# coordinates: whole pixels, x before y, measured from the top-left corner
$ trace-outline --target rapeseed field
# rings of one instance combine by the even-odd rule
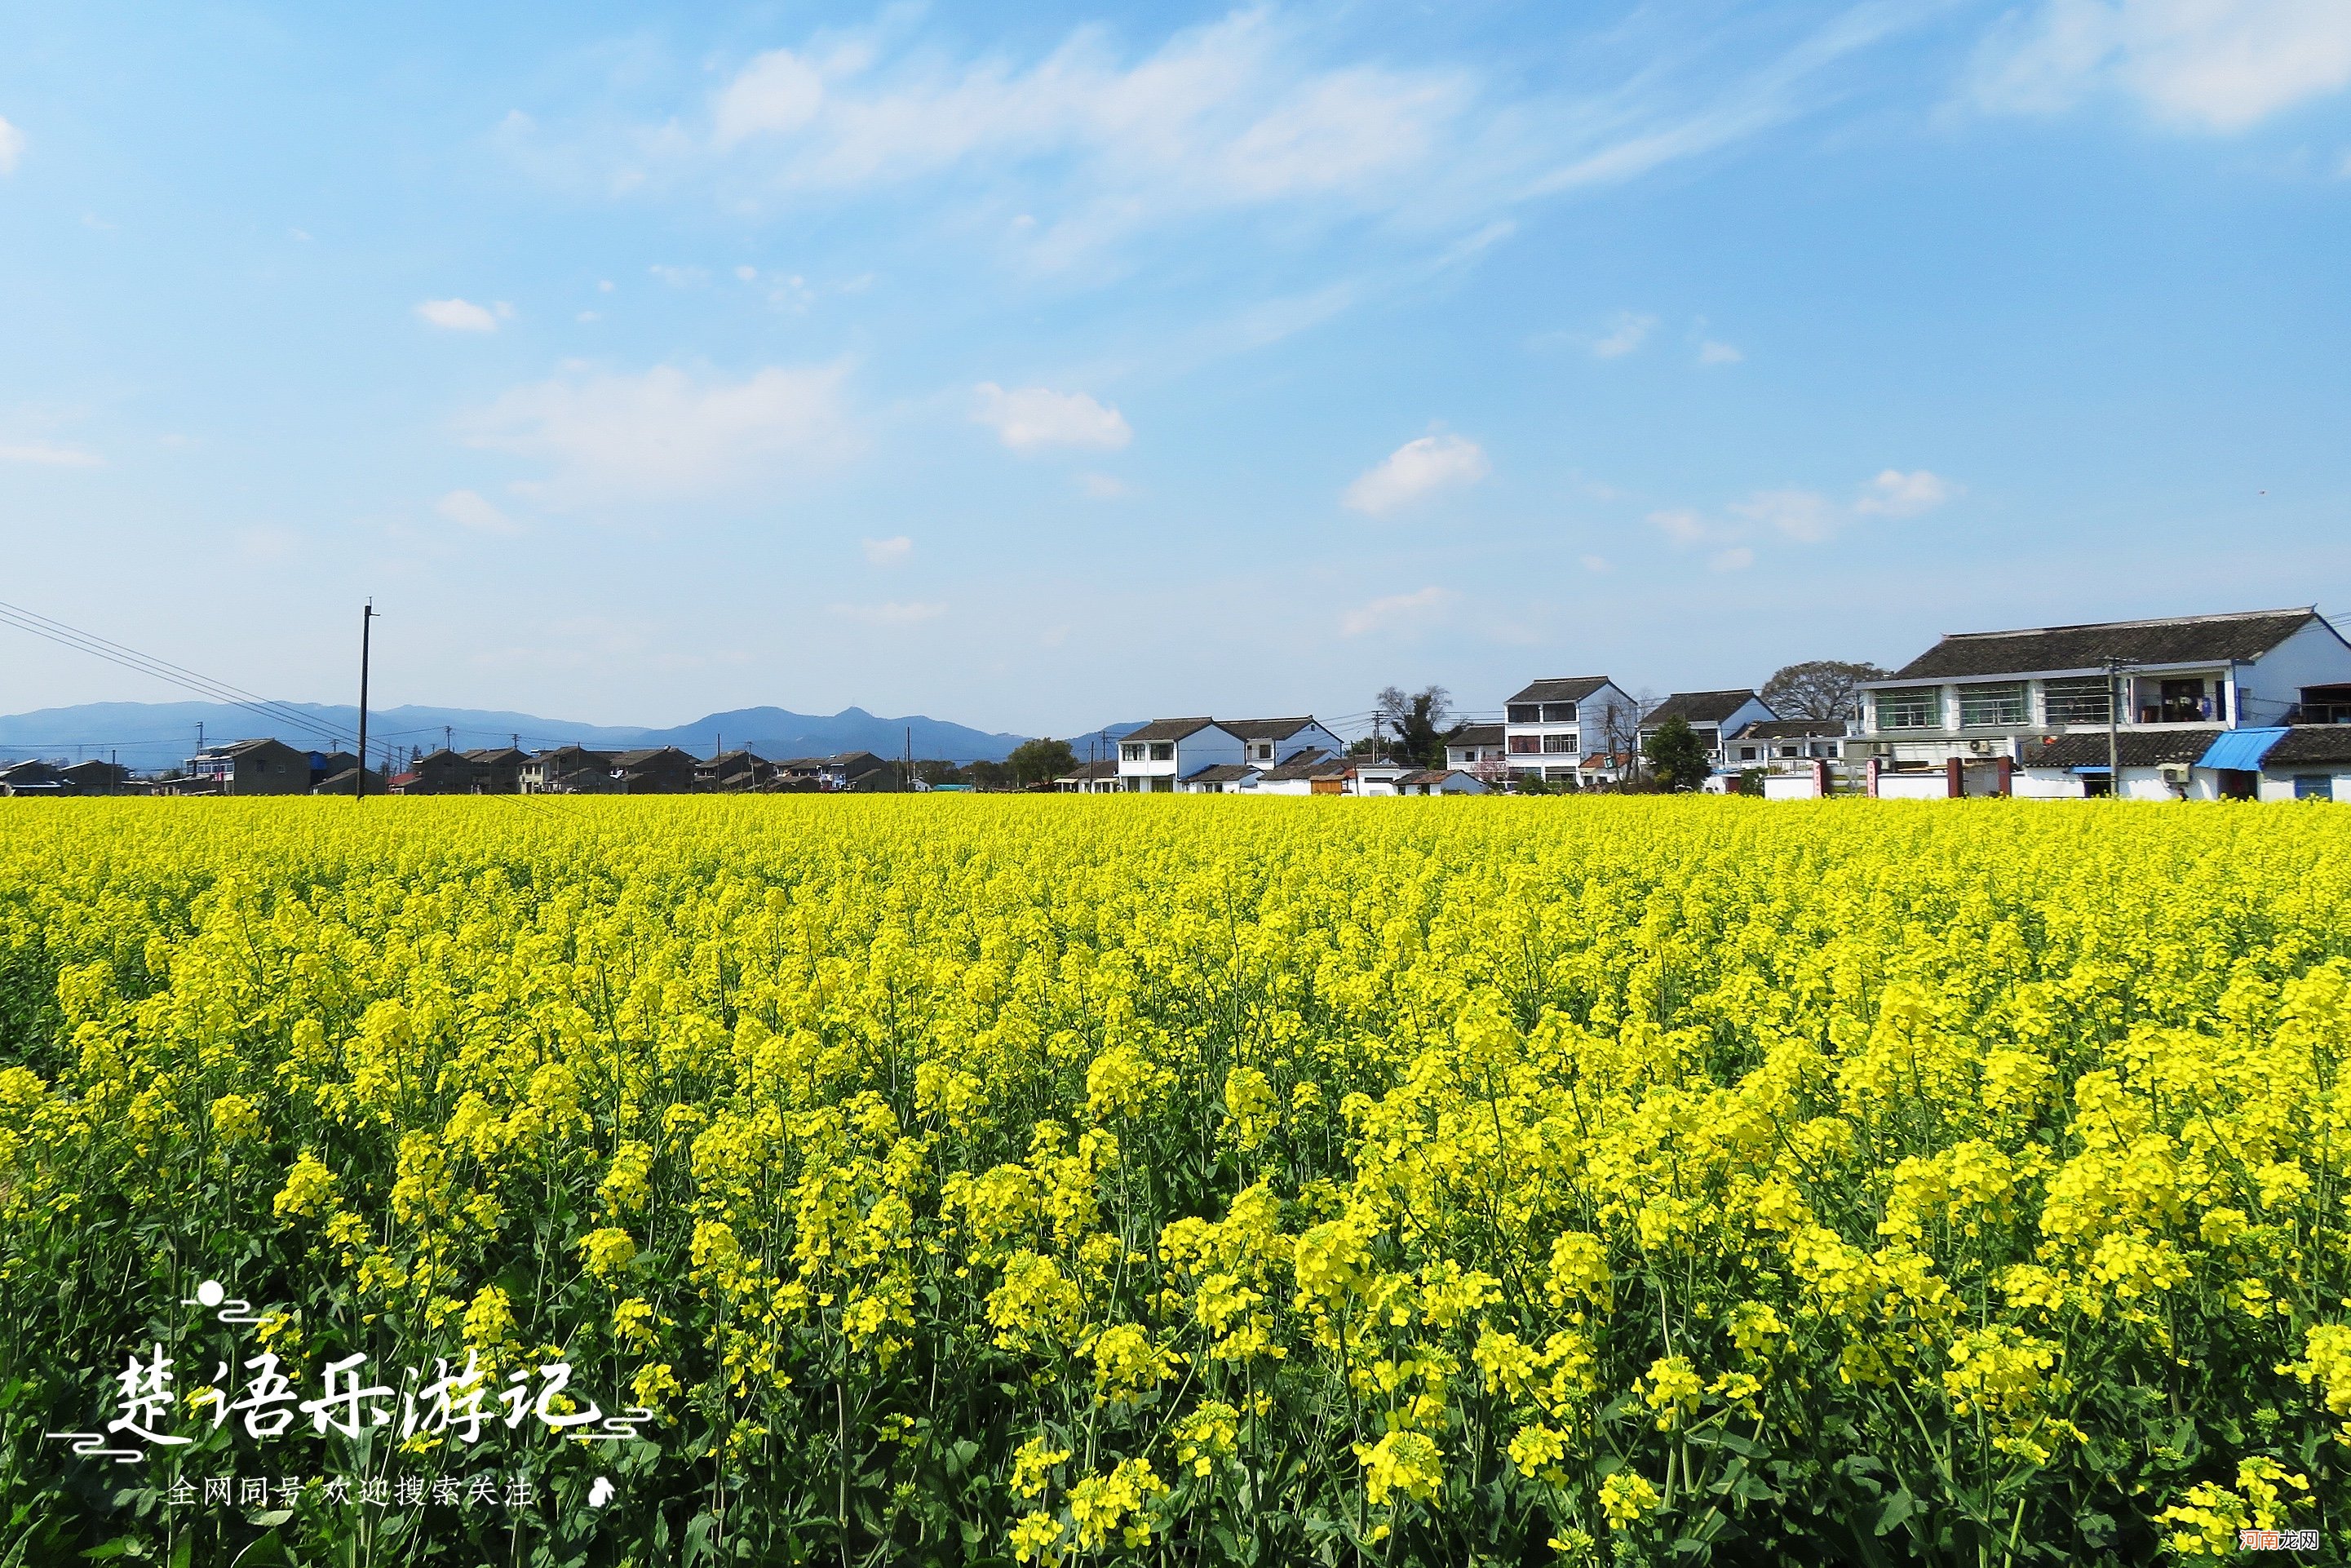
[[[777,799],[0,802],[0,1566],[106,1558],[178,1563],[2126,1563],[2234,1557],[2244,1539],[2335,1562],[2351,1549],[2351,1283],[2344,1053],[2351,1025],[2351,815],[2321,808],[1633,800]]]

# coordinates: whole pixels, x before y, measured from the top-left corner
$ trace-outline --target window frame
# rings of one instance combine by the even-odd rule
[[[1881,730],[1934,731],[1945,728],[1943,688],[1938,685],[1882,690],[1873,693],[1871,701],[1877,728]],[[1888,716],[1889,705],[1898,705],[1894,710],[1898,713],[1907,713],[1914,699],[1922,702],[1923,720],[1916,723],[1896,721]]]

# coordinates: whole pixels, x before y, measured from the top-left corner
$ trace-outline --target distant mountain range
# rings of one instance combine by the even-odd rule
[[[379,756],[381,744],[435,750],[446,741],[457,749],[517,744],[528,750],[575,743],[606,749],[674,746],[704,757],[722,744],[728,750],[745,747],[775,758],[862,750],[895,758],[910,747],[916,759],[1002,760],[1027,737],[977,729],[921,716],[885,718],[852,706],[831,716],[809,716],[768,706],[713,714],[686,725],[660,728],[598,726],[512,712],[409,706],[370,712],[370,750]],[[231,705],[186,702],[87,704],[0,716],[0,759],[110,758],[144,773],[182,762],[196,749],[199,725],[207,744],[267,735],[305,749],[350,748],[359,717],[354,706],[273,702],[266,716]],[[1134,727],[1107,726],[1097,740]]]

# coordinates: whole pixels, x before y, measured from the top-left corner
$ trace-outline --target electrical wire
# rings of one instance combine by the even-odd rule
[[[294,708],[103,638],[18,606],[0,601],[0,623],[160,680],[278,724],[304,730],[340,745],[350,742],[350,735]]]

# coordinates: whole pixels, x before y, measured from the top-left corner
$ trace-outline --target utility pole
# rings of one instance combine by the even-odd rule
[[[444,726],[444,751],[454,751],[454,727]]]
[[[2109,657],[2106,661],[2109,720],[2109,797],[2116,800],[2122,797],[2118,758],[2118,720],[2121,694],[2121,674],[2125,666],[2121,659]]]
[[[904,772],[904,789],[911,793],[914,777],[912,772],[911,755],[911,726],[905,728]]]
[[[358,763],[354,783],[354,803],[363,798],[367,756],[368,695],[371,624],[373,616],[372,602],[371,598],[363,609],[362,635],[362,659],[360,677],[357,750]]]

